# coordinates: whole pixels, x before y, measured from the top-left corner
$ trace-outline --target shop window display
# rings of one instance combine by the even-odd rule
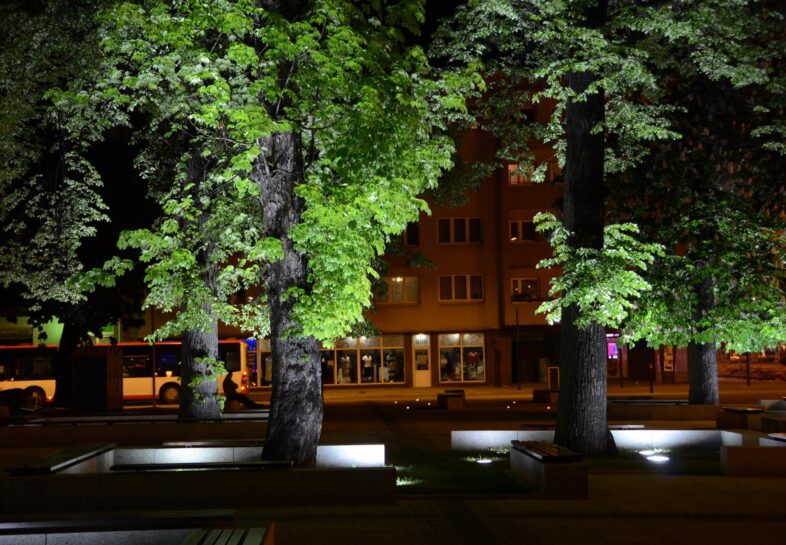
[[[439,336],[440,372],[440,382],[451,382],[484,381],[485,377],[484,337],[483,333],[467,333],[463,334],[445,334]]]

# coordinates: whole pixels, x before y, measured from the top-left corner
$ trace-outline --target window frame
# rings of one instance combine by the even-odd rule
[[[534,175],[535,169],[534,165],[529,168],[528,174],[513,174],[518,168],[519,163],[508,163],[506,167],[506,179],[508,187],[531,187],[536,184],[531,180]]]
[[[511,299],[513,303],[536,302],[540,302],[544,300],[540,290],[540,278],[536,276],[523,276],[521,277],[511,277],[510,290]],[[531,281],[535,281],[537,288],[537,293],[535,298],[526,298],[522,297],[521,287],[524,281]],[[515,291],[518,285],[519,291]]]
[[[513,244],[540,243],[544,242],[544,238],[535,228],[535,222],[531,219],[523,219],[521,220],[509,220],[508,237],[508,241]],[[534,236],[534,238],[522,238],[525,231],[524,226],[531,223]],[[516,229],[516,235],[515,238],[513,232],[514,230],[514,225]]]
[[[387,287],[384,299],[380,298],[376,298],[375,303],[383,305],[416,305],[420,304],[420,286],[419,277],[414,275],[410,275],[408,276],[384,276],[383,279],[385,282]],[[391,296],[392,292],[391,287],[391,282],[395,282],[396,279],[401,279],[402,285],[402,292],[405,300],[400,301],[395,301],[391,300]],[[417,287],[417,297],[415,301],[407,300],[407,290],[408,284],[413,283],[413,280]]]
[[[455,217],[445,217],[437,218],[437,243],[441,245],[472,245],[483,244],[483,224],[481,216],[457,216]],[[442,240],[440,222],[448,222],[449,228],[449,240],[445,241]],[[456,224],[463,221],[463,236],[464,240],[457,240],[457,234]],[[473,241],[471,236],[474,230],[471,226],[473,222],[477,222],[477,227],[478,239]]]
[[[483,302],[485,299],[485,282],[482,274],[460,274],[458,275],[438,275],[437,280],[437,286],[438,302],[450,303],[454,302],[463,303],[472,303]],[[443,299],[442,294],[441,283],[443,278],[451,278],[451,299]],[[466,297],[462,299],[456,298],[456,278],[464,278]],[[472,298],[472,277],[480,278],[481,285],[481,298]]]
[[[471,383],[484,383],[487,379],[487,375],[486,371],[487,365],[485,349],[486,337],[485,332],[463,332],[461,333],[438,334],[437,353],[437,368],[438,380],[440,384]],[[442,354],[443,348],[452,349],[458,349],[459,355],[459,366],[460,372],[459,379],[455,380],[443,380],[442,375]],[[475,348],[480,349],[483,372],[482,378],[478,379],[468,379],[465,375],[465,368],[468,364],[465,360],[465,349],[470,349]],[[459,336],[458,343],[454,345],[450,344],[442,344],[442,335],[453,335],[455,334]],[[465,335],[482,335],[483,339],[482,344],[465,343]]]

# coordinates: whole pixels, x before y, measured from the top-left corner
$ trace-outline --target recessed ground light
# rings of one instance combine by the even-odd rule
[[[643,451],[639,451],[639,454],[643,456],[651,456],[657,453],[653,450],[641,450]]]
[[[410,410],[410,406],[406,406],[406,410]]]
[[[510,409],[511,407],[512,406],[508,405],[507,404],[506,409]]]
[[[551,406],[547,406],[547,410],[550,410],[551,408]]]
[[[398,401],[394,401],[394,404],[398,404]]]
[[[661,455],[650,455],[652,456],[647,456],[647,460],[658,463],[663,463],[669,461],[670,459],[669,457]]]
[[[513,402],[512,400],[512,404],[515,404],[518,403],[514,400]]]
[[[416,402],[419,402],[421,400],[418,398],[416,398]]]
[[[481,464],[488,464],[492,463],[492,460],[490,459],[485,458],[481,458],[477,460],[476,459],[476,463]]]
[[[427,405],[429,406],[432,404],[429,402],[427,402]]]

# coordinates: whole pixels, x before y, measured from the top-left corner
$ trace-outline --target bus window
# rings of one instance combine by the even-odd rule
[[[180,376],[180,363],[178,354],[172,353],[159,353],[157,359],[157,373],[159,377]]]
[[[123,354],[123,378],[150,377],[152,372],[150,359],[149,355],[133,354]]]
[[[225,348],[220,346],[219,357],[224,363],[225,368],[229,371],[241,371],[241,362],[240,353],[236,345],[230,345]]]

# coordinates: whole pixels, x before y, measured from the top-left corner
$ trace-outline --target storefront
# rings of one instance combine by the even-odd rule
[[[465,382],[484,382],[486,378],[485,357],[485,335],[481,333],[452,333],[438,335],[439,349],[439,383]]]

